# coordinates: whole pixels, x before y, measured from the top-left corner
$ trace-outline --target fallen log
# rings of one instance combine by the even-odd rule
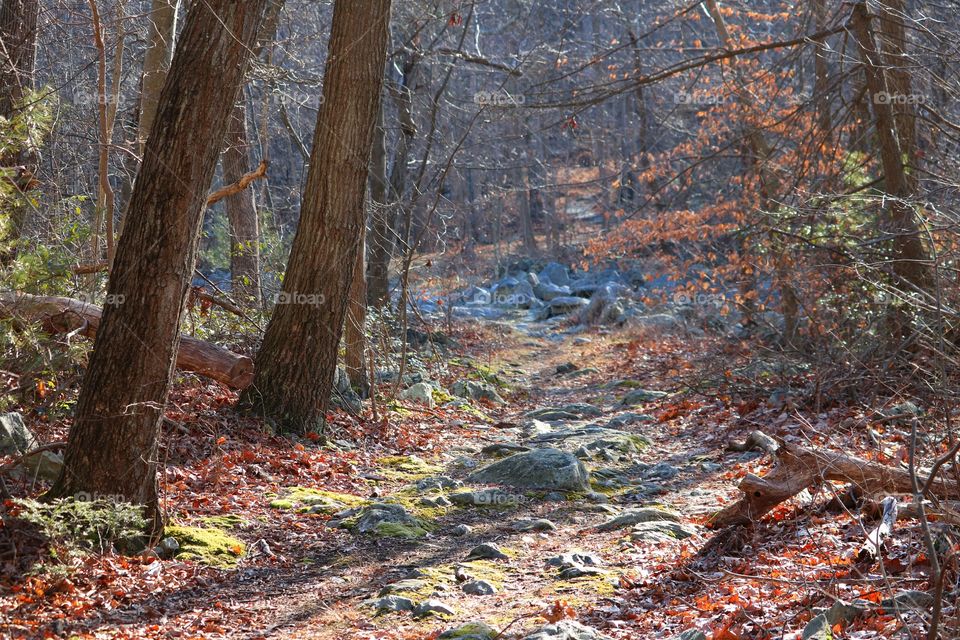
[[[0,317],[25,319],[40,324],[47,331],[53,333],[81,334],[91,339],[95,337],[102,314],[101,307],[72,298],[0,292]],[[233,388],[242,389],[250,385],[253,379],[253,362],[251,358],[234,353],[222,347],[187,336],[181,336],[176,361],[176,367],[223,383]]]
[[[809,487],[818,485],[824,481],[838,481],[853,484],[864,494],[881,493],[912,494],[914,490],[910,473],[905,470],[838,453],[818,451],[776,439],[777,446],[775,453],[776,465],[763,478],[749,473],[741,482],[739,488],[744,493],[740,500],[717,513],[709,520],[708,525],[716,529],[733,524],[749,524],[756,521],[775,507]],[[960,487],[935,478],[930,484],[929,493],[942,498],[960,499]],[[926,477],[918,475],[917,480],[922,487],[928,482]]]

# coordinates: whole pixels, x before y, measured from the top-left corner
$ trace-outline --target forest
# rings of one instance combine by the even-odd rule
[[[960,638],[960,272],[960,2],[943,0],[0,0],[0,639],[772,640],[943,639]]]

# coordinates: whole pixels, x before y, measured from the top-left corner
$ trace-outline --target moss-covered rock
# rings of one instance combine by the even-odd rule
[[[439,473],[443,470],[441,466],[429,463],[414,455],[408,456],[389,456],[381,458],[377,461],[379,473],[389,479],[394,480],[400,480],[413,481]]]
[[[221,529],[180,526],[167,526],[164,531],[164,535],[175,539],[179,545],[179,551],[176,557],[182,560],[192,560],[215,567],[228,568],[234,567],[241,556],[245,553],[246,545],[241,541]]]
[[[341,493],[305,487],[291,487],[284,490],[284,496],[275,498],[269,503],[272,508],[283,510],[294,510],[302,512],[334,514],[345,509],[362,506],[370,503],[367,499],[351,494]]]
[[[225,530],[232,529],[244,526],[247,522],[244,518],[235,514],[221,514],[223,515],[212,516],[201,518],[201,521],[208,526]]]

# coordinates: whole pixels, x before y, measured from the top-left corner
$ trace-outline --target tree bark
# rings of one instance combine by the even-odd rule
[[[47,331],[55,333],[78,333],[90,339],[95,339],[102,317],[102,308],[85,302],[69,298],[0,292],[0,317],[22,319],[38,323]],[[241,389],[249,386],[253,378],[253,361],[248,357],[234,353],[222,347],[187,336],[181,335],[176,360],[176,367],[223,383],[233,388]]]
[[[39,0],[3,0],[0,10],[0,77],[0,116],[10,120],[18,113],[25,93],[33,89],[36,62],[37,25],[39,13]],[[21,236],[28,211],[26,204],[18,203],[9,210],[11,222],[6,241],[15,243]],[[35,163],[35,155],[31,149],[18,149],[11,153],[0,155],[0,166],[16,166]],[[0,266],[14,259],[18,251],[15,245],[0,257]],[[31,172],[35,172],[36,167],[30,167]]]
[[[895,114],[888,97],[893,91],[887,81],[883,59],[876,46],[871,23],[871,16],[864,2],[860,1],[854,8],[851,19],[852,31],[858,44],[865,74],[868,99],[872,106],[882,168],[884,173],[885,190],[891,197],[886,205],[885,231],[891,235],[893,244],[891,260],[893,273],[901,282],[896,284],[912,286],[920,291],[926,291],[931,285],[931,274],[928,267],[928,257],[921,240],[913,209],[905,199],[912,195],[911,183],[904,168],[903,158],[912,156],[912,150],[903,148],[901,139],[897,135]]]
[[[370,252],[367,269],[368,306],[380,308],[389,303],[389,264],[398,246],[396,229],[405,191],[408,171],[407,163],[410,150],[416,131],[412,111],[412,87],[418,59],[412,54],[408,54],[401,70],[401,77],[397,92],[397,105],[400,124],[400,134],[394,151],[386,202],[388,206],[375,209],[372,227]]]
[[[365,355],[366,341],[365,333],[366,315],[366,286],[364,252],[363,240],[361,235],[361,243],[354,265],[349,293],[344,332],[344,361],[345,369],[351,385],[359,391],[361,397],[366,397],[369,385],[366,375]]]
[[[255,307],[259,307],[261,301],[260,278],[260,245],[259,222],[252,189],[241,191],[225,198],[225,205],[229,223],[230,237],[231,282],[233,292],[241,299],[251,301]],[[222,157],[223,177],[226,183],[237,183],[242,179],[249,166],[249,149],[245,107],[242,99],[234,107],[229,123],[225,149]]]
[[[337,364],[337,356],[352,276],[364,229],[364,202],[371,150],[385,67],[391,0],[375,0],[351,5],[342,0],[335,4],[323,86],[325,98],[319,111],[299,224],[294,239],[279,303],[267,328],[256,361],[255,381],[241,396],[241,404],[278,421],[282,428],[300,432],[322,429]]]
[[[122,495],[126,500],[143,506],[153,525],[151,533],[157,533],[162,526],[157,483],[157,449],[161,421],[177,351],[181,319],[195,263],[206,190],[211,181],[234,100],[244,74],[268,0],[207,0],[193,4],[159,101],[155,122],[146,145],[142,167],[132,194],[128,223],[119,243],[108,286],[108,302],[99,329],[80,394],[66,452],[63,470],[47,497],[65,497],[81,493]]]
[[[181,0],[153,0],[148,24],[149,44],[144,58],[142,78],[141,101],[141,111],[138,126],[138,148],[141,155],[154,123],[159,99],[173,56],[176,35],[177,13]]]

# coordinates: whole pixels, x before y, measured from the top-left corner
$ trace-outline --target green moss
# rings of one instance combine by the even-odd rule
[[[291,510],[295,509],[299,512],[316,512],[332,514],[347,508],[362,506],[369,503],[367,499],[351,494],[341,493],[306,487],[297,487],[286,488],[287,496],[280,498],[276,498],[269,503],[272,508],[283,510]]]
[[[206,528],[179,526],[167,526],[164,531],[164,535],[175,538],[181,547],[176,557],[185,560],[192,560],[215,567],[228,568],[235,566],[239,558],[245,553],[246,547],[242,541],[217,528]]]
[[[431,393],[433,399],[436,404],[443,404],[455,400],[456,398],[444,390],[433,386]]]
[[[384,537],[391,537],[409,539],[414,539],[422,537],[427,534],[427,530],[421,526],[384,522],[377,525],[373,534]]]
[[[614,596],[616,592],[616,576],[607,574],[586,576],[567,580],[553,580],[547,589],[548,593],[582,595],[587,597],[594,594],[606,597]]]
[[[221,515],[205,517],[200,520],[207,525],[215,528],[224,529],[233,529],[247,524],[247,520],[235,514],[225,514]]]
[[[444,469],[440,466],[428,463],[416,456],[389,456],[381,458],[377,461],[379,473],[391,480],[415,480],[439,473]]]

